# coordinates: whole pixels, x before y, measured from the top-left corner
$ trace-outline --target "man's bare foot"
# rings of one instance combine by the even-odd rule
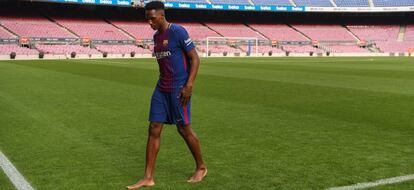
[[[135,189],[137,189],[141,187],[150,187],[155,185],[154,180],[150,179],[143,179],[137,182],[138,183],[125,187],[130,190]]]
[[[207,174],[208,171],[207,168],[199,168],[201,169],[197,169],[193,176],[189,178],[191,179],[187,180],[187,182],[192,183],[194,183],[201,182]]]

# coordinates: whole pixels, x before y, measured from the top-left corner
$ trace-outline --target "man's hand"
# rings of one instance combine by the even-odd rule
[[[193,84],[197,74],[200,62],[200,60],[196,50],[194,48],[187,52],[187,56],[191,59],[190,64],[191,62],[191,65],[188,79],[185,85],[181,90],[180,95],[180,103],[182,106],[186,106],[190,101],[192,93],[192,90]]]
[[[186,106],[189,102],[191,98],[192,92],[192,86],[187,86],[187,85],[183,87],[180,94],[180,102],[182,106]]]

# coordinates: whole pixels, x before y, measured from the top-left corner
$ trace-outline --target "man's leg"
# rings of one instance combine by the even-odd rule
[[[145,171],[144,178],[139,181],[135,184],[126,187],[129,189],[136,189],[145,186],[151,186],[155,185],[153,175],[154,177],[154,170],[156,158],[159,151],[160,143],[160,137],[163,125],[164,124],[160,123],[151,122],[149,128],[148,134],[148,138],[146,150],[146,167]]]
[[[197,182],[202,181],[205,176],[207,173],[207,168],[202,158],[201,150],[199,140],[198,138],[192,129],[190,125],[185,125],[183,126],[177,126],[178,131],[181,136],[182,136],[191,152],[195,160],[196,164],[196,170],[194,174],[188,181],[189,182]]]

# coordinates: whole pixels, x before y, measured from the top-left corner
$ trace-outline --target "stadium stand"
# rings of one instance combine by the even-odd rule
[[[295,4],[298,6],[304,6],[321,7],[331,7],[333,6],[331,2],[328,0],[294,0]]]
[[[309,41],[309,39],[308,39],[304,36],[287,25],[283,24],[249,24],[252,28],[264,35],[266,37],[271,40],[286,41]]]
[[[355,34],[357,36],[362,40],[384,41],[391,40],[396,40],[397,38],[400,27],[399,25],[348,25],[347,28],[349,28],[351,32]]]
[[[285,45],[281,48],[285,51],[291,52],[294,53],[308,53],[312,52],[317,53],[323,53],[323,50],[313,47],[309,45]]]
[[[153,38],[154,30],[149,27],[148,23],[141,21],[128,21],[110,20],[111,23],[130,34],[132,36],[136,39],[151,39]],[[190,35],[193,40],[205,40],[207,36],[208,37],[219,37],[220,35],[200,23],[196,22],[180,22],[176,24],[178,24],[186,28],[187,31]]]
[[[110,24],[102,20],[96,19],[89,19],[85,18],[81,19],[69,18],[54,18],[57,22],[75,33],[79,36],[83,38],[88,38],[100,40],[132,40],[128,36],[123,33],[117,28]]]
[[[414,26],[412,23],[411,25],[407,25],[405,34],[404,39],[406,41],[412,41],[413,44],[414,42]]]
[[[83,47],[79,45],[45,45],[37,44],[36,47],[38,50],[46,54],[59,55],[68,55],[74,52],[78,54],[101,54],[100,52],[95,49],[92,49],[88,47]]]
[[[247,26],[243,24],[235,23],[206,23],[207,26],[216,31],[220,34],[225,37],[249,37],[253,38],[266,39],[262,35],[253,30]]]
[[[376,44],[376,47],[382,52],[407,52],[409,48],[414,48],[414,42],[412,41],[413,37],[412,25],[407,25],[404,41],[397,41],[398,35],[400,29],[400,25],[353,25],[348,27],[351,31],[362,39],[366,40],[371,41]]]
[[[181,0],[178,2],[189,3],[200,3],[202,4],[209,3],[204,0]],[[166,2],[177,2],[177,0],[166,0]]]
[[[302,32],[306,35],[313,40],[324,41],[356,41],[356,39],[343,27],[339,25],[292,25],[293,27]]]
[[[248,0],[209,0],[212,2],[210,3],[217,4],[227,4],[242,5],[248,5],[250,4]]]
[[[368,0],[334,0],[334,1],[338,7],[369,7],[369,4]]]
[[[194,22],[179,22],[181,23],[176,23],[182,26],[186,29],[190,36],[193,40],[204,40],[208,37],[219,37],[220,35],[200,23]]]
[[[414,50],[414,43],[412,42],[406,42],[388,41],[379,41],[377,42],[376,43],[377,47],[383,52],[406,52],[410,49]]]
[[[362,40],[370,41],[375,44],[378,49],[382,52],[407,52],[409,48],[414,46],[414,43],[406,42],[398,42],[397,40],[400,27],[399,25],[350,25],[352,26],[347,26],[350,30]]]
[[[128,54],[132,52],[134,52],[137,54],[151,54],[151,51],[147,49],[144,49],[134,45],[95,45],[96,49],[102,52],[106,52],[112,54]]]
[[[258,53],[263,53],[265,54],[271,51],[273,53],[285,53],[282,49],[275,47],[269,46],[271,45],[268,45],[264,46],[258,46]],[[248,52],[248,48],[249,49],[247,45],[245,45],[240,47],[244,52]],[[256,50],[255,46],[251,46],[250,50],[253,54]]]
[[[112,20],[111,23],[130,34],[132,36],[136,39],[151,39],[153,38],[154,30],[151,29],[148,25],[148,23],[141,21],[116,21]]]
[[[268,5],[285,6],[292,6],[291,2],[288,0],[277,0],[279,1],[271,0],[252,0],[252,2],[256,5]]]
[[[371,52],[367,49],[358,47],[357,45],[329,45],[327,46],[323,46],[325,47],[327,51],[335,53],[351,53],[349,52],[356,53],[367,53]]]
[[[374,6],[379,7],[390,7],[407,6],[414,6],[414,1],[412,0],[373,0]]]
[[[17,37],[4,29],[5,28],[0,27],[0,39],[10,39],[15,38]]]
[[[19,36],[30,37],[37,37],[60,38],[75,38],[76,36],[65,30],[49,20],[46,19],[39,16],[28,17],[14,16],[0,16],[0,24],[7,28]]]
[[[281,48],[285,51],[287,51],[293,53],[308,53],[312,52],[317,53],[323,53],[323,50],[319,49],[309,45],[303,45],[297,46],[299,45],[285,45]]]
[[[243,51],[240,49],[235,48],[225,45],[211,45],[210,47],[209,45],[209,50],[211,53],[215,53],[220,54],[224,52],[231,53],[240,53]],[[206,49],[207,49],[206,45],[199,45],[197,47],[200,52],[207,53]]]
[[[0,44],[0,55],[8,55],[13,52],[14,52],[18,55],[35,55],[39,53],[37,50],[19,46],[14,44],[9,44],[3,45],[5,44]]]

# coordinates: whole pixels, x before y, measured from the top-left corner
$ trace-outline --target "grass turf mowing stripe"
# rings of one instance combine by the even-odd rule
[[[16,168],[2,152],[0,150],[0,166],[3,170],[4,172],[9,178],[17,190],[34,190],[34,189],[30,184],[20,173]]]
[[[384,179],[378,180],[373,182],[369,182],[359,183],[354,185],[339,187],[335,187],[327,189],[328,190],[349,190],[362,189],[379,186],[382,185],[392,184],[399,183],[407,181],[414,180],[414,174],[410,174],[412,175],[408,175],[395,177]]]

